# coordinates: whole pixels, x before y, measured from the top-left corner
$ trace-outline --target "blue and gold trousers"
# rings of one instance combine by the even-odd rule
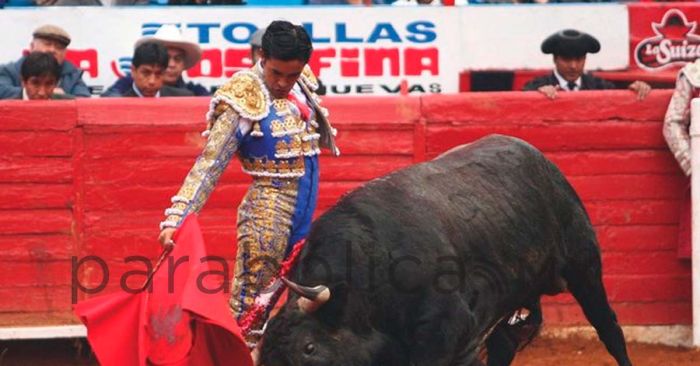
[[[307,174],[298,179],[268,178],[256,178],[238,208],[238,243],[230,304],[231,310],[239,322],[254,303],[261,290],[266,286],[277,273],[281,264],[295,243],[305,238],[308,233],[316,204],[318,184],[318,160],[314,158],[306,158],[305,170]],[[266,315],[251,326],[251,331],[248,339],[249,343],[255,343],[261,334],[261,330],[266,320]]]

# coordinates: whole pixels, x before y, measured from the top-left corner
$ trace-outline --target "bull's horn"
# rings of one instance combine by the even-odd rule
[[[331,295],[329,288],[323,285],[319,285],[312,287],[303,286],[295,283],[283,277],[282,280],[287,286],[291,290],[302,297],[297,302],[301,310],[307,313],[312,313],[329,300]]]

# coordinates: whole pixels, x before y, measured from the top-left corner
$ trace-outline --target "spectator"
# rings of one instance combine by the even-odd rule
[[[27,56],[22,64],[20,72],[22,91],[20,96],[15,99],[30,100],[67,99],[73,99],[71,95],[54,93],[61,75],[61,67],[54,57],[54,56],[48,53],[40,52],[32,52]]]
[[[100,6],[103,4],[98,0],[35,0],[36,6]]]
[[[169,0],[167,5],[245,5],[245,2],[242,0]]]
[[[155,41],[161,43],[167,48],[168,62],[163,78],[165,85],[175,88],[187,89],[197,96],[206,96],[210,94],[208,90],[202,85],[184,81],[183,72],[197,64],[201,58],[202,53],[198,44],[185,40],[180,30],[174,25],[162,25],[154,35],[141,38],[135,44],[135,48],[147,41]],[[121,96],[130,89],[133,83],[133,79],[132,75],[128,75],[119,79],[102,94],[103,97],[108,97]]]
[[[373,5],[391,4],[395,0],[308,0],[308,5],[368,5],[375,4]]]
[[[536,90],[553,100],[559,91],[569,91],[615,89],[616,87],[613,83],[584,73],[586,58],[586,53],[597,53],[600,49],[600,43],[591,35],[572,29],[566,29],[558,32],[548,37],[541,45],[542,52],[546,54],[553,54],[555,69],[551,74],[535,78],[525,85],[524,91]],[[644,99],[651,89],[650,85],[642,81],[634,81],[628,88],[637,93],[638,100]]]
[[[392,5],[397,6],[409,6],[426,5],[437,6],[441,5],[441,1],[437,0],[398,0],[394,2],[393,1]]]
[[[255,65],[258,61],[262,55],[262,38],[265,32],[266,28],[260,28],[253,33],[250,40],[251,52],[251,56],[252,64]]]
[[[82,79],[83,71],[77,68],[69,61],[65,60],[67,46],[71,43],[71,39],[67,32],[61,28],[53,25],[45,25],[36,29],[33,34],[33,39],[30,45],[30,52],[46,52],[52,54],[61,67],[61,71],[58,85],[54,91],[57,94],[68,94],[79,97],[90,97],[90,91]],[[22,92],[20,72],[25,56],[15,62],[0,66],[0,99],[17,99],[22,96]]]
[[[159,97],[182,96],[194,96],[190,90],[164,85],[164,76],[168,67],[169,59],[167,48],[161,43],[157,41],[147,41],[140,44],[136,47],[132,61],[131,73],[133,80],[132,87],[121,95],[125,97]]]

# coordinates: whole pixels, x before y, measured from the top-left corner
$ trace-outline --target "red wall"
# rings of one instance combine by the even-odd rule
[[[344,155],[339,158],[323,157],[319,212],[330,207],[340,195],[367,180],[432,157],[449,148],[495,132],[521,137],[541,149],[565,172],[585,202],[597,230],[603,251],[605,280],[613,304],[623,324],[687,324],[691,323],[690,264],[675,258],[679,200],[686,181],[666,147],[661,134],[661,123],[671,92],[657,91],[641,103],[628,91],[569,93],[552,102],[535,93],[480,93],[412,98],[326,98],[332,120],[339,131],[338,143]],[[157,255],[157,224],[201,147],[207,99],[183,98],[166,100],[87,100],[41,103],[13,101],[0,102],[0,183],[3,187],[0,214],[0,267],[4,276],[0,284],[0,325],[71,322],[71,257],[101,256],[107,263],[110,276],[106,292],[115,290],[126,270],[144,270],[143,263],[124,263],[129,255]],[[200,217],[211,254],[233,258],[236,208],[249,182],[235,162],[229,167]],[[583,322],[582,313],[567,295],[545,300],[546,323],[565,324]],[[82,285],[95,286],[104,275],[95,261],[82,264],[75,275]],[[144,279],[128,275],[128,284],[137,284]]]

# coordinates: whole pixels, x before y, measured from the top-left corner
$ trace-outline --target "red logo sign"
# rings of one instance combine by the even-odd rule
[[[697,22],[689,22],[683,12],[677,9],[671,9],[665,13],[660,23],[652,22],[652,26],[655,36],[642,40],[637,46],[634,53],[635,61],[640,68],[651,70],[659,70],[677,64],[683,64],[693,61],[700,56],[700,35],[695,33]]]

